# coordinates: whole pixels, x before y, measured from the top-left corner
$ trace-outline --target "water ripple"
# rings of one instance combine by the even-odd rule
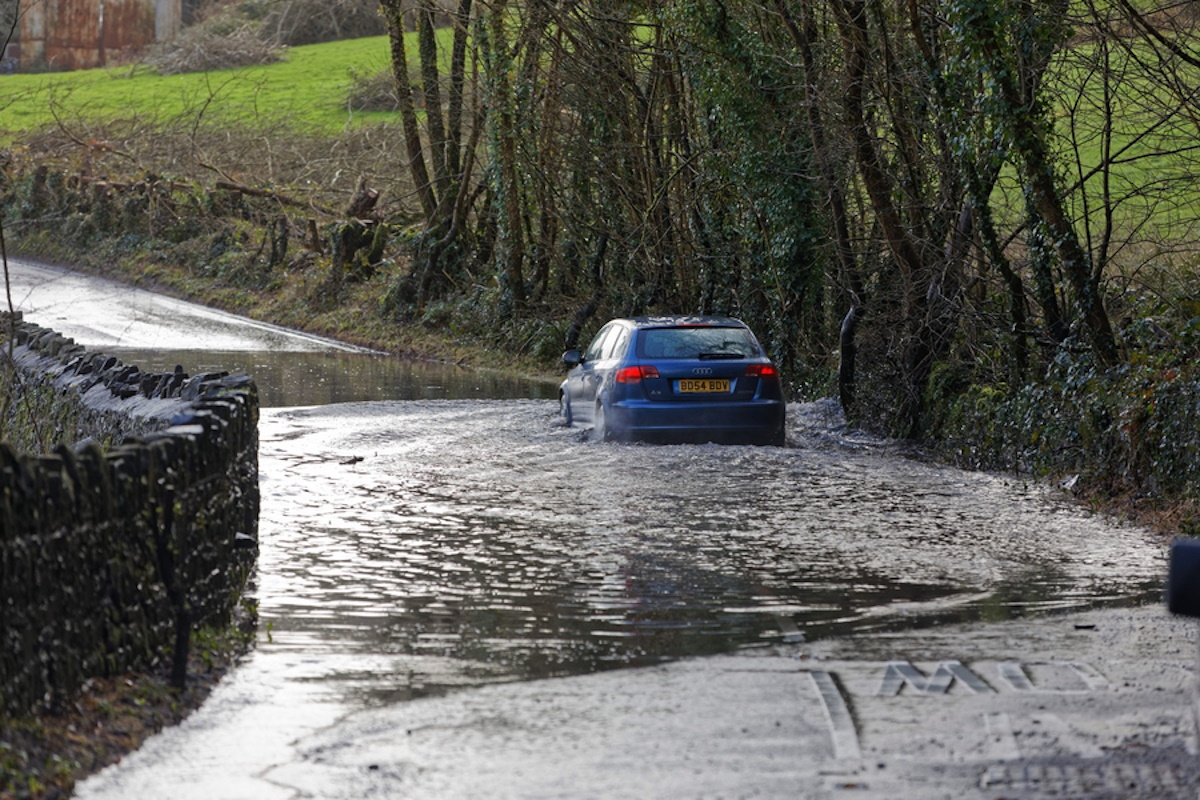
[[[826,405],[795,406],[788,447],[602,445],[558,423],[547,401],[469,401],[366,402],[264,412],[261,425],[262,516],[259,594],[261,612],[275,642],[428,660],[423,686],[579,672],[781,640],[786,627],[813,636],[966,618],[990,618],[1146,598],[1161,583],[1162,550],[1147,532],[1092,516],[1019,479],[951,470],[900,458],[889,443],[843,434]]]

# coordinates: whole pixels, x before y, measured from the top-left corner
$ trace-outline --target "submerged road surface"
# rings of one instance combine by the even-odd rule
[[[1048,612],[1156,599],[1164,568],[1161,543],[1143,530],[1099,519],[1018,478],[961,472],[904,459],[891,444],[843,432],[835,403],[793,405],[786,448],[601,444],[557,420],[551,386],[379,367],[397,360],[355,353],[315,363],[304,353],[337,346],[279,331],[250,325],[238,347],[222,338],[217,350],[250,352],[282,385],[264,386],[260,457],[263,500],[256,586],[261,621],[257,647],[189,720],[79,787],[80,798],[209,798],[402,797],[423,767],[360,784],[324,766],[333,747],[351,771],[378,772],[380,764],[353,757],[355,741],[412,735],[410,728],[372,727],[376,711],[422,698],[455,697],[475,687],[604,672],[616,682],[588,684],[618,694],[622,670],[698,655],[760,652],[763,647],[843,634],[909,630],[957,620],[999,620]],[[74,318],[139,306],[106,301],[101,312],[82,310],[96,294],[87,290],[62,303],[34,293],[28,319],[61,330]],[[64,332],[93,349],[115,350],[111,333],[89,340],[90,324]],[[606,796],[562,786],[547,796]],[[290,391],[285,376],[298,370],[308,377]],[[202,315],[187,344],[204,341]],[[434,751],[442,770],[457,757]],[[210,356],[170,353],[181,363]],[[315,383],[324,387],[318,401],[305,391]],[[637,716],[625,707],[611,724]]]

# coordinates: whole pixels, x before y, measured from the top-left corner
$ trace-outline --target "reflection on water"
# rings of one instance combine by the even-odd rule
[[[226,371],[247,373],[255,378],[263,407],[305,406],[349,402],[381,400],[534,398],[557,397],[557,382],[513,375],[496,371],[472,369],[441,363],[410,360],[383,354],[343,352],[152,351],[109,348],[105,351],[115,355],[125,362],[148,372],[171,371],[178,364],[189,374]]]
[[[791,407],[788,448],[602,445],[556,419],[556,383],[363,353],[162,352],[124,351],[121,359],[147,370],[242,371],[255,376],[263,402],[260,455],[263,496],[258,594],[263,625],[272,632],[262,651],[337,655],[338,672],[320,677],[334,693],[382,702],[484,681],[574,673],[801,638],[1154,599],[1161,586],[1161,551],[1145,532],[1092,518],[1016,481],[919,464],[890,453],[887,443],[844,433],[834,407],[827,403]]]
[[[1106,523],[1016,481],[919,464],[888,454],[881,444],[839,436],[806,405],[792,408],[791,448],[603,445],[556,421],[554,401],[382,402],[270,411],[262,419],[263,510],[259,586],[260,613],[273,632],[269,648],[393,658],[384,673],[326,676],[345,691],[379,701],[480,681],[564,674],[844,632],[923,625],[950,619],[998,619],[1027,613],[1151,599],[1161,586],[1161,551],[1143,530]]]

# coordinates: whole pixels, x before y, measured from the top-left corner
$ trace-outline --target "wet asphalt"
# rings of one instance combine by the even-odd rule
[[[195,716],[149,741],[142,750],[80,786],[79,797],[264,798],[775,798],[928,800],[932,798],[1196,798],[1200,787],[1192,696],[1197,629],[1151,605],[896,633],[838,637],[809,645],[785,645],[580,676],[492,684],[404,702],[351,709],[318,699],[320,682],[305,683],[306,659],[292,660],[293,678],[282,693],[264,691],[271,682],[260,658],[228,678]],[[315,700],[325,718],[296,712]]]

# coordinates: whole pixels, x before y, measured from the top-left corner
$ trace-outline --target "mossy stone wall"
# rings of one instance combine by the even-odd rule
[[[23,384],[50,386],[66,409],[56,417],[72,420],[77,429],[49,453],[32,455],[0,442],[0,712],[17,713],[63,706],[90,677],[148,668],[186,652],[189,632],[196,626],[229,624],[256,558],[259,503],[257,459],[258,392],[248,376],[143,373],[111,356],[93,355],[55,333],[18,319],[15,324],[15,360]]]

